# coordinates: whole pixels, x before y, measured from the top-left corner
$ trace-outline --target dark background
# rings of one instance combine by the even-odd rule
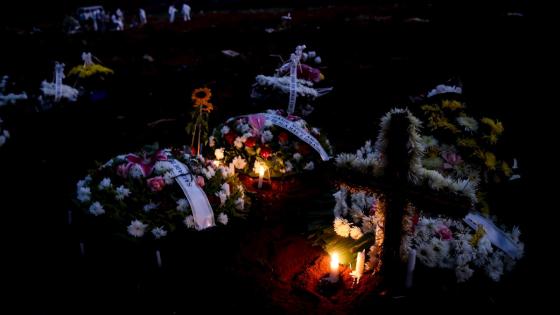
[[[264,5],[259,1],[233,1],[192,1],[193,21],[189,26],[178,24],[170,27],[156,17],[146,28],[115,32],[66,35],[60,32],[62,18],[81,4],[106,4],[106,9],[121,7],[126,14],[142,4],[150,16],[157,12],[164,20],[169,2],[149,1],[53,1],[32,6],[22,2],[0,3],[0,74],[8,74],[18,83],[14,88],[37,94],[40,81],[52,78],[53,61],[64,61],[70,67],[79,63],[81,51],[90,51],[116,72],[108,84],[109,99],[96,103],[83,99],[75,104],[65,104],[46,112],[37,112],[33,102],[2,108],[0,113],[13,135],[8,144],[0,150],[0,216],[6,245],[0,257],[7,265],[2,276],[11,301],[18,305],[15,314],[87,313],[94,306],[106,311],[116,301],[126,314],[154,309],[153,313],[188,312],[189,308],[171,301],[189,288],[212,289],[222,275],[209,276],[214,282],[199,286],[204,279],[200,272],[184,269],[193,276],[165,274],[165,281],[157,282],[153,267],[131,267],[125,253],[107,249],[103,258],[84,261],[79,255],[79,231],[72,230],[65,223],[75,183],[96,160],[103,161],[115,155],[136,150],[143,144],[158,140],[165,144],[187,143],[184,130],[190,105],[189,97],[193,88],[206,84],[213,89],[217,109],[213,118],[216,123],[232,115],[257,110],[248,97],[254,76],[260,73],[271,73],[279,64],[270,54],[288,55],[295,45],[304,43],[322,56],[328,84],[334,86],[334,91],[320,100],[316,111],[309,120],[325,129],[338,152],[353,151],[367,139],[375,137],[379,116],[393,106],[410,105],[409,96],[418,95],[449,79],[461,80],[468,106],[478,112],[502,119],[506,130],[501,149],[503,154],[518,158],[523,179],[507,185],[495,195],[495,213],[508,224],[520,224],[526,246],[526,257],[502,285],[478,293],[476,287],[452,291],[449,303],[496,304],[500,306],[541,305],[546,301],[539,283],[548,275],[546,252],[541,250],[544,226],[540,170],[543,165],[543,146],[536,140],[544,137],[537,131],[544,124],[537,97],[543,79],[537,72],[542,62],[537,42],[534,8],[522,1],[475,2],[471,1],[269,1]],[[211,306],[245,310],[251,299],[235,289],[238,283],[231,281],[211,296],[226,303]],[[277,26],[281,15],[292,11],[294,24],[286,31],[267,34],[263,29]],[[227,252],[240,245],[219,234],[210,243]],[[170,117],[177,120],[156,128],[147,127],[148,122]],[[234,49],[243,55],[231,60],[219,52],[224,49]],[[151,289],[135,291],[136,276],[149,278],[143,284]],[[429,19],[430,23],[406,22],[411,16]],[[203,245],[193,245],[196,251],[212,255]],[[389,21],[377,22],[375,16],[391,17]],[[507,12],[523,12],[523,17],[508,16]],[[153,63],[143,60],[145,53],[155,58]],[[253,308],[263,310],[261,302],[255,299]],[[166,300],[172,307],[156,310]],[[209,262],[210,266],[219,267],[219,262]]]

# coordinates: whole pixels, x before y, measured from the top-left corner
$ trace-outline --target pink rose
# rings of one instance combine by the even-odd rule
[[[196,181],[197,185],[201,187],[204,187],[205,185],[205,181],[204,177],[200,176],[197,176]]]
[[[450,240],[452,237],[452,231],[446,226],[443,225],[438,228],[437,233],[442,240]]]
[[[147,183],[151,190],[155,192],[163,190],[165,183],[164,178],[161,176],[156,176],[158,177],[154,177],[147,180]]]

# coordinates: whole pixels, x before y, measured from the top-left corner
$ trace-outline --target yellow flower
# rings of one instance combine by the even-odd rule
[[[501,168],[506,177],[510,177],[512,174],[512,170],[506,162],[502,162]]]
[[[191,97],[193,101],[197,104],[204,105],[202,104],[208,103],[212,95],[211,91],[209,88],[203,87],[205,88],[198,88],[194,90]]]
[[[208,102],[197,102],[192,106],[195,108],[201,108],[202,111],[210,113],[214,108],[212,103]]]
[[[488,169],[494,170],[496,166],[496,159],[495,155],[491,152],[485,152],[484,154],[485,160],[485,164]]]
[[[474,235],[472,236],[471,241],[471,245],[475,248],[478,244],[480,240],[486,233],[482,225],[479,225]]]
[[[479,148],[477,144],[475,139],[471,138],[460,138],[456,141],[459,146],[476,149]]]
[[[81,78],[86,78],[92,76],[96,74],[111,74],[115,73],[111,69],[98,64],[93,64],[89,65],[81,65],[73,67],[69,72],[69,76],[79,75],[77,76]]]
[[[443,100],[442,103],[442,108],[447,109],[453,110],[462,109],[466,107],[460,102],[455,100]]]
[[[439,112],[440,110],[439,106],[434,104],[435,105],[422,105],[421,108],[423,111],[428,112]]]
[[[500,135],[503,133],[504,129],[504,128],[501,122],[492,120],[492,119],[485,117],[481,119],[481,122],[487,125],[491,128],[491,133],[496,135]]]

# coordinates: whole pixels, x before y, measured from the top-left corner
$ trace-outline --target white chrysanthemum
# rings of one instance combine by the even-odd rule
[[[296,162],[297,161],[301,160],[302,156],[300,153],[295,153],[293,154],[293,158]]]
[[[122,185],[118,187],[117,186],[115,193],[115,198],[118,200],[123,200],[131,194],[130,190]]]
[[[230,132],[230,128],[227,126],[223,126],[221,129],[221,134],[224,135]]]
[[[216,196],[219,197],[220,201],[220,205],[223,206],[227,200],[227,196],[228,197],[224,191],[223,190],[218,192],[217,191]]]
[[[353,208],[364,209],[366,208],[366,196],[364,192],[361,191],[353,194],[352,193],[351,200],[352,206]]]
[[[135,237],[141,237],[143,236],[148,225],[141,222],[142,221],[137,220],[133,220],[129,226],[128,226],[127,230],[129,234]]]
[[[214,147],[216,145],[216,141],[214,136],[210,136],[208,140],[209,142],[209,147]]]
[[[285,170],[286,172],[290,172],[293,171],[293,166],[291,162],[290,161],[286,161],[285,164]]]
[[[215,156],[217,160],[222,160],[224,157],[224,148],[219,148],[214,151]]]
[[[0,135],[0,147],[4,145],[6,143],[7,137],[3,136],[5,135]]]
[[[335,216],[337,217],[344,216],[346,215],[348,210],[348,206],[346,202],[347,193],[345,189],[342,189],[332,195],[335,199],[336,203],[335,207],[333,211]]]
[[[240,197],[235,201],[235,208],[238,210],[244,210],[245,205],[245,201],[244,198]]]
[[[479,126],[477,121],[473,118],[472,117],[462,116],[463,117],[459,117],[456,119],[459,125],[461,125],[466,131],[470,131],[473,132],[477,131]]]
[[[187,199],[183,198],[180,199],[176,201],[177,204],[176,209],[181,212],[187,211],[190,207],[190,205]]]
[[[269,142],[273,139],[273,135],[271,131],[267,130],[262,133],[261,138],[262,142],[265,143]]]
[[[249,133],[251,131],[251,127],[247,124],[244,123],[239,125],[238,126],[237,128],[240,133],[243,134]]]
[[[111,179],[109,178],[105,178],[99,183],[98,188],[100,190],[106,190],[111,188],[112,186]]]
[[[273,122],[271,120],[267,119],[266,118],[264,126],[268,128],[271,128],[269,127],[273,126]]]
[[[79,187],[77,193],[77,198],[80,202],[84,203],[90,200],[91,196],[91,189],[88,187]]]
[[[223,183],[225,184],[222,184],[221,188],[224,193],[229,197],[230,195],[230,185],[227,183]]]
[[[487,236],[483,236],[479,241],[477,247],[477,253],[482,256],[486,256],[493,252],[492,244]]]
[[[143,206],[143,211],[146,212],[146,213],[158,208],[159,205],[151,202]]]
[[[360,228],[353,226],[355,227],[351,227],[350,230],[349,234],[352,239],[356,240],[360,239],[363,235],[363,234]]]
[[[84,180],[79,180],[76,185],[78,189],[82,187],[88,186],[90,182],[90,179],[86,178],[82,179]]]
[[[234,146],[238,149],[241,149],[243,147],[243,143],[245,142],[242,137],[237,137],[234,142]]]
[[[170,185],[174,183],[174,178],[172,173],[170,172],[166,172],[163,176],[164,181],[166,185]]]
[[[351,229],[349,222],[345,219],[344,219],[337,217],[334,221],[334,229],[336,234],[343,237],[348,237],[350,233],[350,229]]]
[[[103,207],[100,203],[101,202],[95,202],[91,204],[89,208],[89,212],[95,216],[97,216],[105,213],[105,211]]]
[[[436,255],[438,260],[440,260],[449,255],[449,251],[450,245],[449,247],[449,242],[447,241],[442,240],[437,237],[435,237],[431,239],[430,243],[433,249],[433,250]]]
[[[188,228],[194,228],[195,226],[194,216],[190,215],[185,218],[184,223],[187,227]]]
[[[160,175],[165,173],[171,170],[172,168],[172,166],[170,162],[166,161],[157,161],[154,166],[154,170],[156,174]]]
[[[498,282],[503,274],[504,266],[501,255],[496,254],[495,252],[490,258],[487,265],[486,264],[485,270],[488,276],[494,281]]]
[[[428,267],[434,267],[437,265],[436,254],[433,250],[433,246],[432,245],[427,243],[423,243],[418,247],[417,252],[417,257],[419,261]]]
[[[235,168],[238,169],[243,169],[246,167],[247,163],[245,159],[240,156],[238,156],[234,158],[232,162]]]
[[[305,165],[303,169],[309,171],[310,171],[314,169],[314,163],[311,161],[309,162]]]
[[[211,179],[215,174],[215,170],[210,166],[206,167],[208,168],[203,168],[202,171],[205,176],[207,179]]]
[[[455,273],[457,280],[457,282],[461,283],[466,281],[471,278],[474,272],[474,270],[473,270],[466,265],[462,265],[464,266],[460,266],[455,269]]]
[[[342,154],[337,155],[335,159],[335,162],[337,166],[343,166],[349,164],[350,164],[356,159],[356,155],[352,154],[344,153],[340,153]]]
[[[157,228],[153,228],[151,232],[157,240],[158,239],[159,239],[166,236],[167,235],[167,231],[161,227],[155,227]]]
[[[133,178],[139,178],[144,177],[144,173],[142,169],[139,165],[135,164],[131,166],[129,170],[129,175]]]
[[[223,213],[220,213],[218,216],[217,221],[222,224],[224,225],[228,225],[227,224],[229,220],[227,214]]]
[[[422,142],[426,148],[433,147],[437,146],[439,141],[432,136],[422,136],[421,141],[422,139]]]
[[[462,88],[457,86],[450,86],[442,84],[440,84],[430,91],[427,95],[427,97],[431,97],[439,94],[448,93],[453,93],[462,94]]]

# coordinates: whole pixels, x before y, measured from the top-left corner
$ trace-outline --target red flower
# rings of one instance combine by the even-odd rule
[[[234,132],[228,132],[224,137],[224,138],[229,145],[233,144],[233,143],[237,137],[237,134]]]
[[[443,241],[444,240],[448,240],[452,239],[453,232],[446,226],[442,225],[438,228],[437,233]]]
[[[287,143],[289,137],[288,133],[284,132],[281,132],[278,136],[279,141],[282,145],[283,144]]]
[[[271,155],[272,154],[272,150],[270,148],[266,147],[265,147],[261,149],[260,154],[263,158],[268,159]]]
[[[256,141],[257,141],[255,137],[248,137],[245,143],[246,148],[247,147],[252,148],[256,145]]]

